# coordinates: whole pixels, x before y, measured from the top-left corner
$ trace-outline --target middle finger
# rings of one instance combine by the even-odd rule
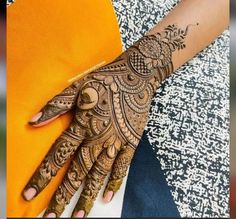
[[[97,196],[97,195],[101,188],[107,175],[110,171],[112,167],[114,161],[120,149],[122,144],[118,137],[114,143],[106,148],[103,149],[97,160],[89,172],[87,178],[85,182],[85,186],[82,192],[74,210],[73,213],[72,217],[86,217],[89,212],[90,211]]]

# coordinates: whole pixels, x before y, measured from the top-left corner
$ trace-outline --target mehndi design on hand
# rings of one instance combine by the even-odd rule
[[[73,108],[76,110],[73,120],[70,126],[55,142],[44,160],[34,174],[27,185],[25,189],[34,188],[36,195],[49,183],[51,179],[69,158],[73,156],[70,166],[61,184],[53,196],[45,214],[53,213],[59,217],[75,192],[76,192],[86,177],[85,186],[73,214],[75,217],[78,211],[83,210],[86,216],[92,207],[98,193],[108,173],[111,172],[110,178],[104,193],[104,197],[110,190],[114,194],[119,188],[130,164],[136,148],[139,142],[146,124],[151,101],[154,94],[161,82],[173,72],[172,53],[185,47],[184,40],[188,30],[182,30],[175,25],[171,25],[165,28],[163,32],[153,35],[145,36],[117,58],[111,63],[92,72],[82,79],[74,83],[60,94],[54,97],[40,112],[40,118],[36,121],[30,123],[36,126],[51,120]],[[25,199],[29,199],[26,194]]]

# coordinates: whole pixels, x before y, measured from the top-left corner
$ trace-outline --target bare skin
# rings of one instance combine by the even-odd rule
[[[166,18],[126,51],[111,63],[96,70],[75,82],[70,86],[50,100],[30,122],[32,126],[39,127],[48,123],[70,110],[74,110],[74,117],[68,129],[61,134],[52,146],[45,158],[33,175],[23,191],[23,197],[28,201],[37,196],[48,184],[65,162],[72,157],[70,166],[61,184],[53,196],[44,216],[49,217],[59,217],[75,192],[77,191],[84,179],[85,186],[73,212],[73,217],[86,217],[90,211],[107,174],[111,172],[109,181],[104,192],[104,201],[109,202],[118,190],[131,162],[147,121],[151,100],[156,90],[163,81],[177,69],[212,42],[229,24],[229,0],[215,0],[213,5],[211,0],[182,0]]]

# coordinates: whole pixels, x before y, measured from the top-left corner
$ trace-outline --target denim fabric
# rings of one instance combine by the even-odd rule
[[[172,217],[179,218],[180,216],[171,194],[170,189],[167,184],[166,180],[159,161],[155,156],[154,152],[147,138],[146,134],[144,134],[140,142],[130,167],[124,198],[123,205],[122,213],[121,217]]]

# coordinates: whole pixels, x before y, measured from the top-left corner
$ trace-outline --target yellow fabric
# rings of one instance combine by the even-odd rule
[[[31,128],[27,123],[30,118],[53,96],[70,84],[69,80],[74,77],[80,72],[83,72],[92,67],[101,63],[112,61],[121,51],[121,43],[119,31],[113,8],[110,0],[71,0],[67,1],[61,0],[54,1],[50,0],[19,0],[7,9],[7,217],[36,217],[47,205],[51,196],[62,178],[65,167],[43,192],[31,202],[25,202],[21,196],[22,190],[34,171],[41,161],[58,135],[67,127],[71,115],[66,115],[58,119],[45,127],[37,128]]]

